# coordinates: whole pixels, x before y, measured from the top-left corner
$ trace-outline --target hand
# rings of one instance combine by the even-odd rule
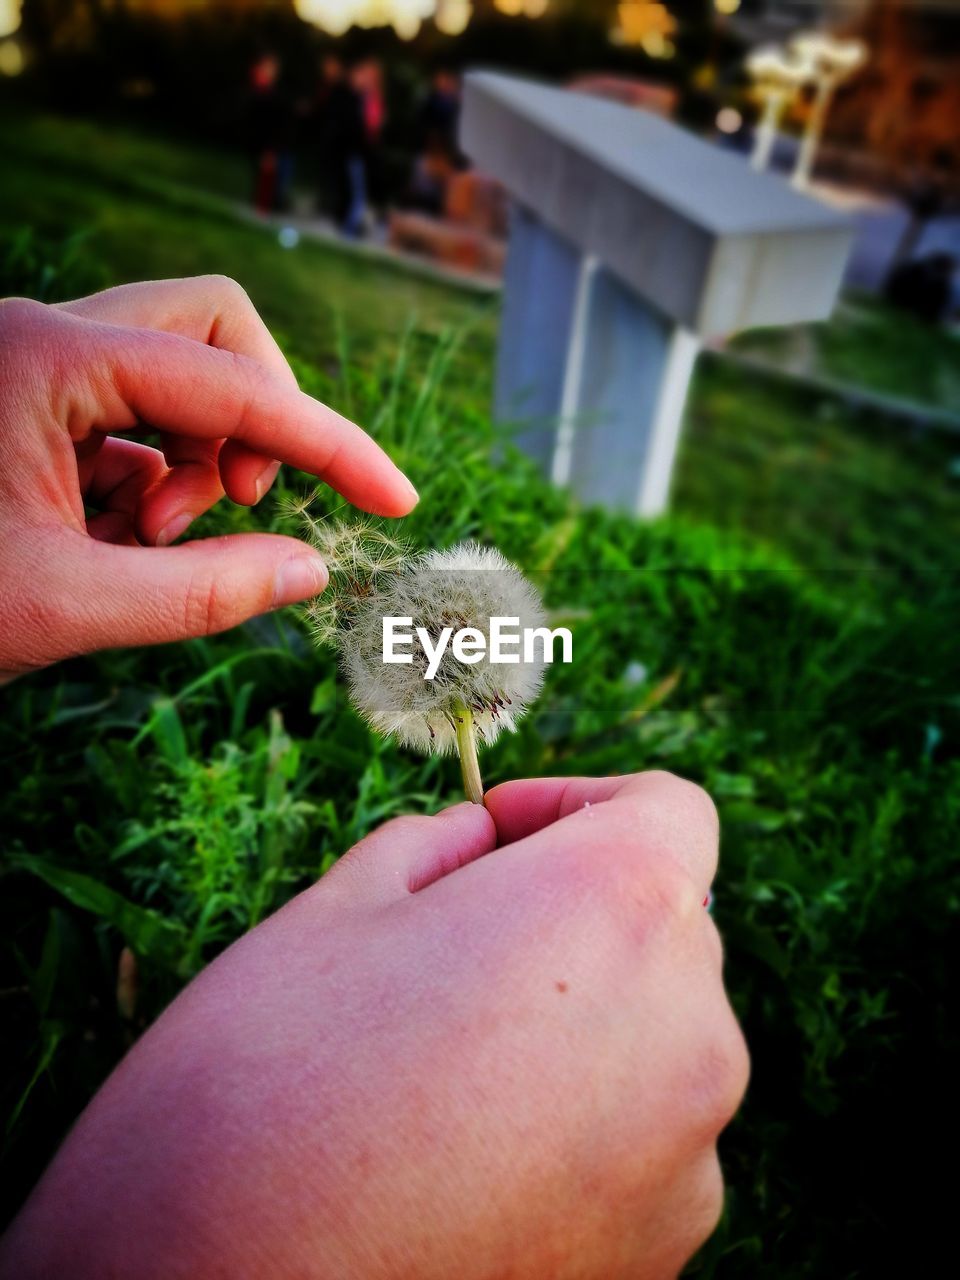
[[[0,1265],[1,1277],[92,1277],[371,1280],[483,1280],[637,1280],[673,1276],[717,1222],[723,1193],[714,1142],[744,1093],[746,1050],[723,991],[719,937],[703,905],[717,857],[717,817],[703,791],[670,775],[652,773],[623,778],[511,782],[490,792],[486,808],[464,804],[433,817],[399,818],[361,842],[325,878],[231,948],[191,985],[137,1044],[84,1114],[13,1229]]]
[[[309,597],[326,585],[326,569],[318,556],[297,539],[254,533],[167,546],[226,493],[236,502],[253,505],[267,491],[283,461],[322,477],[352,502],[373,513],[402,516],[416,503],[416,491],[374,442],[353,424],[298,390],[293,374],[244,292],[229,279],[206,277],[126,286],[58,307],[17,299],[0,302],[0,593],[0,679],[98,648],[181,639],[221,631],[265,610]],[[160,450],[114,434],[138,430],[143,424],[160,432]],[[87,518],[84,503],[98,510]]]

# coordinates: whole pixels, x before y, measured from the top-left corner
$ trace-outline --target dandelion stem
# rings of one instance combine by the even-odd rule
[[[468,800],[479,805],[483,805],[483,787],[479,766],[475,725],[472,711],[464,703],[458,703],[454,706],[453,714],[456,725],[456,738],[465,794]]]

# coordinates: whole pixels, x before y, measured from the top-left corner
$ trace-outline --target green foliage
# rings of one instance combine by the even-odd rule
[[[20,227],[0,244],[0,296],[30,297],[45,302],[60,301],[95,291],[105,286],[105,275],[87,251],[88,233],[80,232],[69,235],[59,242],[46,241],[36,235],[32,227]]]
[[[803,325],[788,329],[762,329],[739,337],[734,344],[738,351],[780,359],[790,366],[805,368],[809,373],[920,404],[955,411],[960,395],[960,342],[955,331],[937,329],[872,297],[854,295],[843,299],[829,322]]]
[[[286,344],[304,388],[364,422],[413,475],[423,501],[396,531],[414,546],[448,545],[467,536],[494,543],[541,582],[551,615],[574,629],[576,664],[556,669],[519,733],[484,754],[485,779],[668,768],[703,783],[717,799],[724,832],[715,914],[726,941],[728,984],[753,1052],[754,1077],[745,1106],[722,1144],[731,1193],[724,1225],[694,1265],[700,1275],[866,1276],[893,1270],[905,1217],[935,1202],[935,1169],[924,1161],[923,1136],[937,1121],[936,1089],[956,1067],[956,1032],[948,1029],[948,944],[956,935],[960,773],[958,518],[947,445],[884,432],[829,405],[707,363],[695,390],[674,515],[650,525],[574,506],[495,433],[486,414],[490,352],[482,333],[458,341],[443,326],[396,323],[395,299],[375,317],[374,284],[389,299],[398,277],[371,271],[350,281],[343,324],[321,327],[310,303],[309,340],[287,328]],[[328,656],[314,650],[293,615],[273,615],[211,640],[74,661],[3,690],[0,748],[8,788],[0,807],[2,1019],[9,1064],[2,1085],[9,1212],[87,1098],[133,1038],[204,962],[322,873],[354,840],[399,811],[432,811],[459,793],[456,762],[416,758],[372,736],[350,710]],[[284,315],[288,257],[256,232],[191,214],[197,267],[215,230],[225,267],[262,296],[271,319]],[[277,502],[252,512],[223,506],[204,519],[202,532],[292,528]],[[176,235],[186,215],[132,204],[156,230],[149,251],[162,266],[164,224]],[[124,235],[97,234],[113,277],[129,269]],[[117,990],[121,947],[135,954],[140,991]],[[313,288],[334,257],[300,260]],[[282,479],[280,500],[307,492],[308,476]],[[326,490],[314,511],[350,516]],[[452,295],[448,318],[478,307]],[[331,266],[329,294],[353,267]],[[923,1272],[914,1238],[911,1273]],[[91,182],[83,208],[100,198]]]
[[[447,287],[366,254],[344,254],[333,247],[305,240],[293,251],[278,246],[276,229],[244,223],[224,195],[244,190],[222,173],[223,163],[211,162],[208,154],[152,140],[138,146],[134,136],[74,120],[4,114],[0,108],[0,149],[4,154],[3,200],[0,204],[0,236],[5,242],[27,224],[40,243],[52,250],[80,228],[91,241],[96,259],[108,258],[109,278],[91,282],[89,289],[135,280],[222,272],[240,279],[271,326],[287,335],[287,345],[297,355],[335,375],[341,364],[343,319],[348,318],[353,360],[365,368],[395,358],[397,336],[416,315],[407,357],[427,358],[447,330],[469,331],[469,350],[487,362],[492,350],[493,325],[489,307],[476,294]],[[74,293],[88,290],[82,281]]]

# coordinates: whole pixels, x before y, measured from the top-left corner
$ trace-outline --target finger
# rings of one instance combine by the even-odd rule
[[[161,431],[206,440],[232,438],[259,452],[323,478],[351,502],[375,514],[398,517],[410,511],[417,500],[416,490],[387,456],[358,426],[292,387],[254,361],[170,334],[118,328],[63,316],[75,329],[76,360],[89,365],[91,351],[96,352],[96,365],[69,410],[75,440],[93,430],[128,430],[144,421]]]
[[[74,453],[79,487],[81,494],[86,494],[98,464],[98,457],[108,437],[103,433],[98,431],[91,431],[85,440],[75,446]]]
[[[275,480],[280,464],[234,440],[227,440],[220,451],[219,460],[219,470],[222,486],[233,501],[245,505],[254,505],[261,500]]]
[[[585,804],[594,805],[609,800],[634,781],[638,774],[603,778],[570,777],[518,780],[501,784],[486,793],[485,802],[497,825],[501,844],[513,843],[582,808]]]
[[[174,438],[165,455],[157,450],[130,440],[107,436],[98,454],[87,487],[87,501],[103,509],[95,516],[87,519],[87,532],[97,540],[120,544],[167,545],[182,533],[195,518],[223,496],[217,468],[217,443],[192,441],[186,438]]]
[[[227,276],[208,275],[197,277],[151,281],[118,286],[87,297],[57,305],[57,309],[88,319],[117,325],[174,333],[225,350],[251,357],[294,386],[295,378],[286,359],[242,286]]]
[[[703,789],[670,773],[655,771],[605,779],[563,778],[509,782],[490,790],[484,801],[497,827],[500,845],[518,843],[537,849],[590,847],[603,857],[605,849],[617,850],[618,856],[665,855],[682,865],[705,895],[717,871],[719,829],[715,807]]]
[[[123,511],[136,518],[129,525],[133,540],[148,545],[167,546],[183,533],[195,519],[223,497],[218,468],[219,441],[195,441],[187,437],[167,436],[164,441],[163,452],[127,439],[106,436],[93,464],[86,486],[87,500],[109,511]],[[113,525],[99,521],[92,527],[88,519],[87,529],[94,537],[109,526],[112,535],[103,540],[116,541],[112,533]]]
[[[348,898],[366,903],[395,901],[414,894],[496,848],[496,830],[490,816],[482,806],[467,802],[453,806],[434,816],[404,816],[386,823],[345,854],[323,881],[326,886],[344,888]]]
[[[60,305],[60,309],[86,318],[114,324],[176,333],[214,347],[252,358],[295,388],[296,379],[284,355],[243,288],[237,282],[225,276],[209,275],[191,278],[154,281],[119,286],[88,297]],[[276,461],[237,442],[233,442],[221,458],[222,487],[235,502],[252,505],[260,500],[274,481],[278,468]]]
[[[167,463],[161,451],[135,441],[108,436],[101,438],[101,446],[93,458],[86,460],[89,471],[84,491],[86,500],[104,511],[123,513],[130,517],[134,516],[145,492],[161,481],[168,471]]]
[[[87,517],[86,523],[88,535],[97,541],[116,545],[139,546],[132,517],[124,512],[116,511],[108,511]]]
[[[32,597],[46,601],[46,633],[37,639],[44,653],[26,656],[32,666],[99,649],[166,642],[216,633],[271,609],[306,599],[322,590],[328,577],[322,561],[299,540],[270,534],[246,534],[197,541],[170,548],[110,546],[66,527],[39,530],[30,544],[30,580]]]
[[[165,435],[162,442],[163,454],[169,469],[154,486],[144,493],[137,509],[136,528],[140,541],[146,545],[167,546],[183,533],[195,519],[216,504],[224,495],[219,473],[218,458],[221,446],[218,440],[197,440],[181,436]]]

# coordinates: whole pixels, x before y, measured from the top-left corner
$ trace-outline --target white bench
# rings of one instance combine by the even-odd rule
[[[833,307],[854,232],[848,217],[792,190],[776,176],[753,171],[743,158],[717,148],[656,115],[601,99],[488,72],[473,72],[466,77],[460,145],[473,162],[505,184],[513,204],[497,371],[495,413],[498,420],[519,425],[518,441],[558,484],[571,486],[584,500],[651,516],[665,509],[690,375],[702,340],[751,327],[826,318]]]

